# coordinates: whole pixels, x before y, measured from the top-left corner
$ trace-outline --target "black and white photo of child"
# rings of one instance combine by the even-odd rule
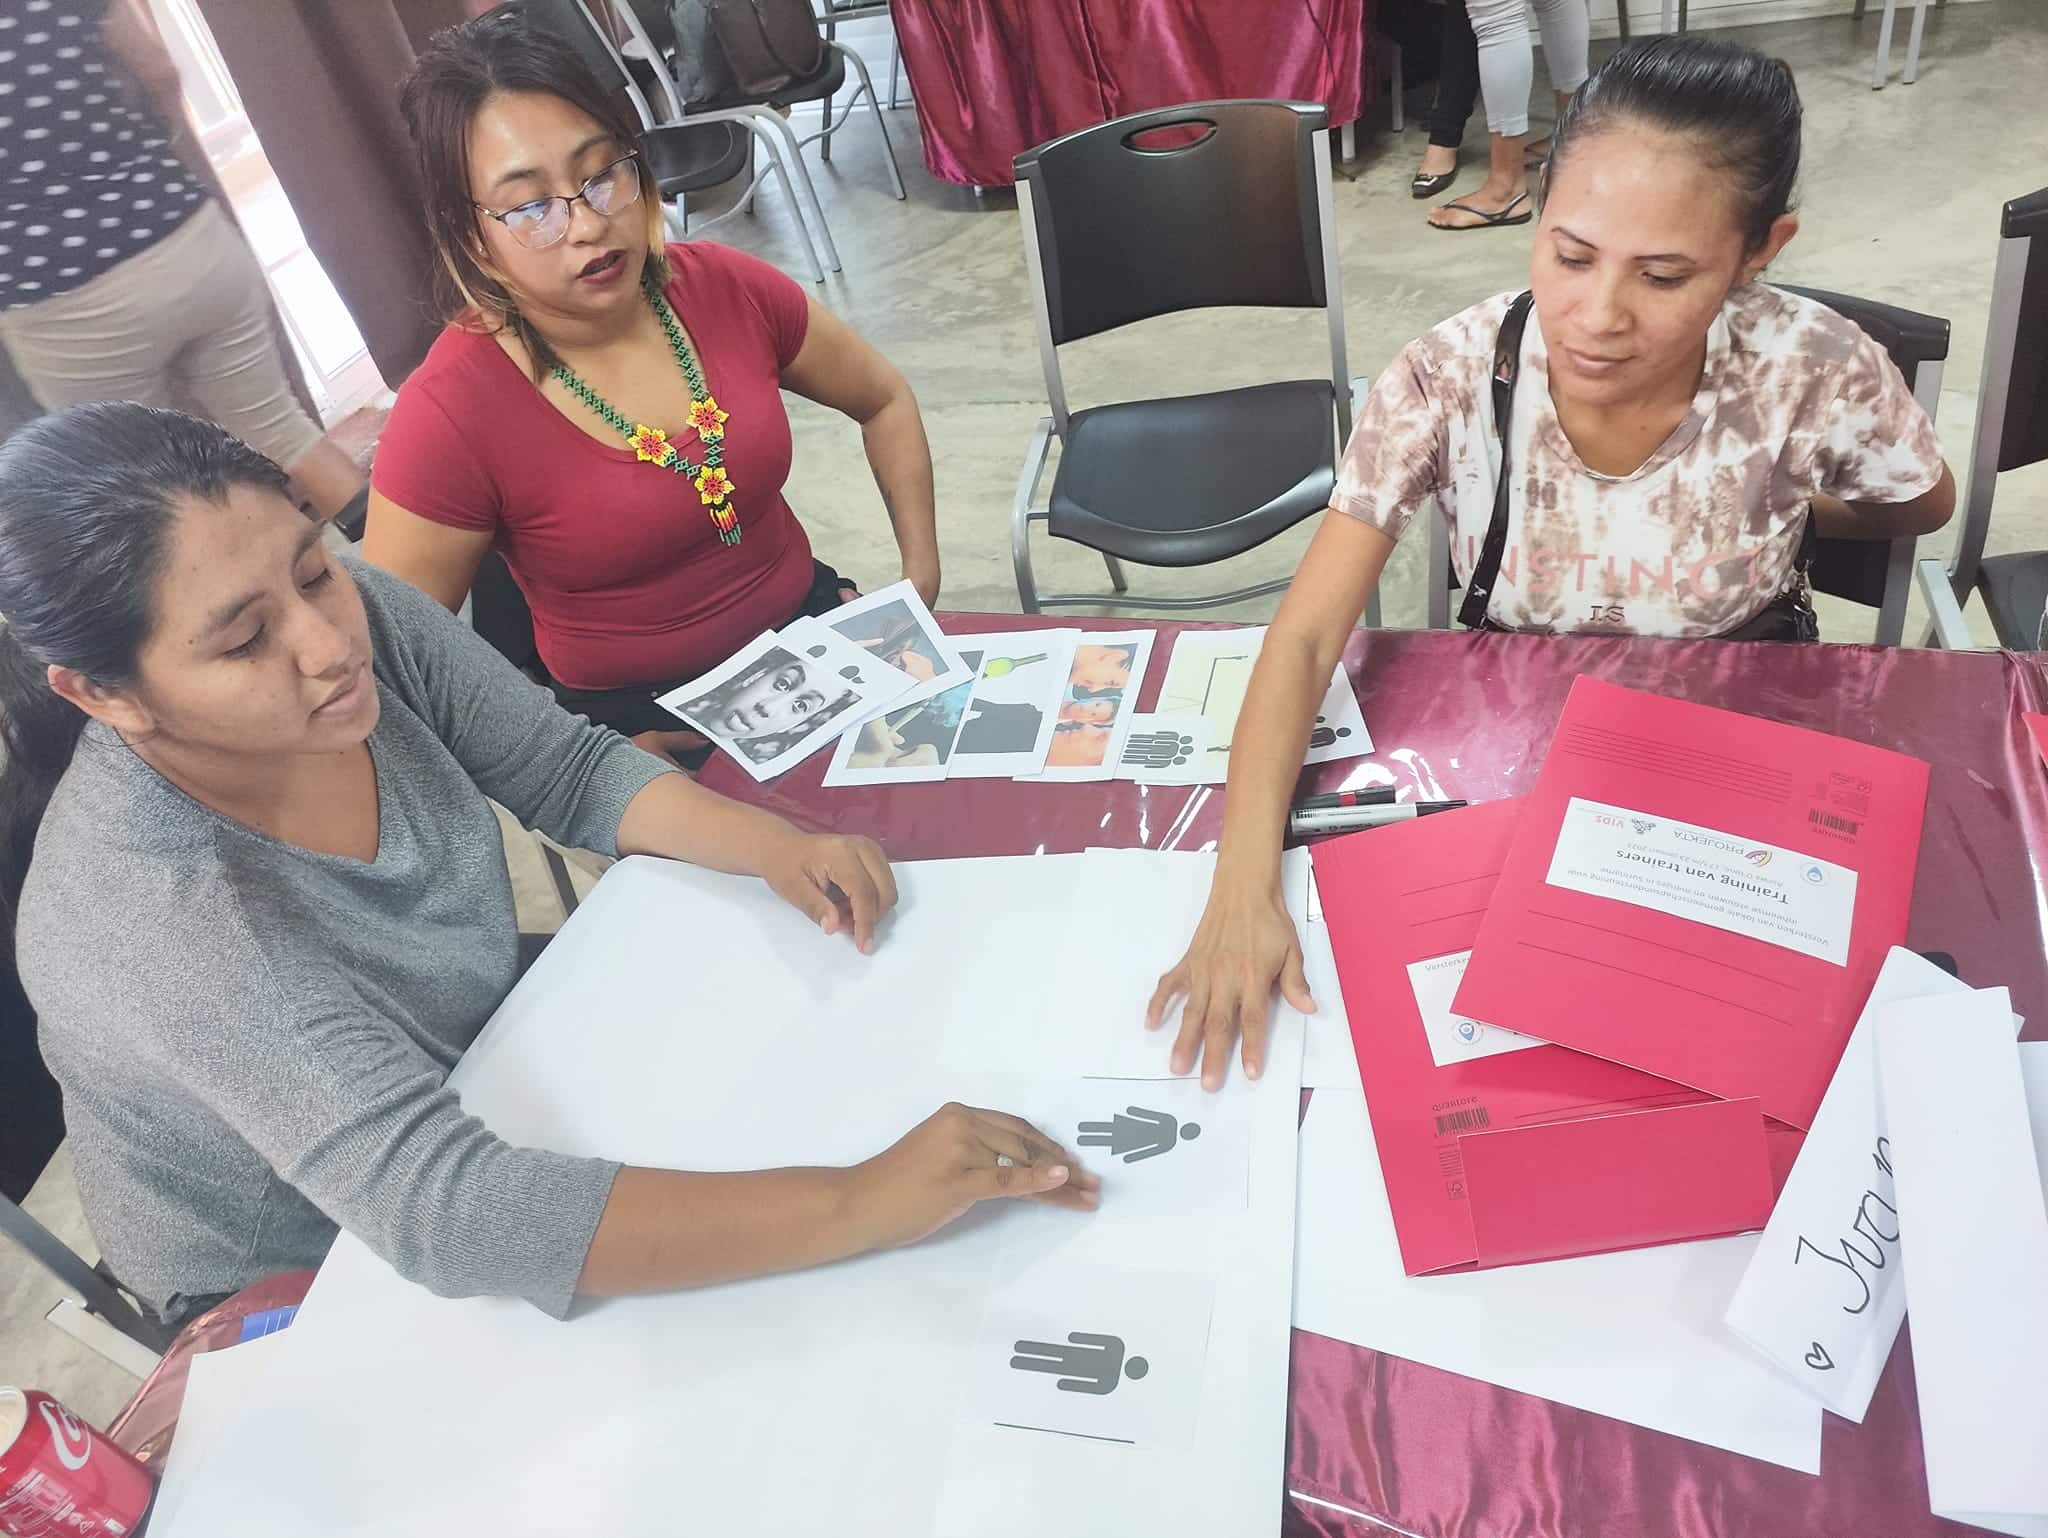
[[[822,664],[773,645],[732,679],[673,707],[714,740],[739,752],[756,764],[767,764],[862,702],[862,694],[852,683],[826,670]]]
[[[758,781],[774,778],[875,709],[900,697],[913,680],[814,620],[804,620],[778,633],[764,634],[723,667],[664,696],[658,703],[712,740]]]

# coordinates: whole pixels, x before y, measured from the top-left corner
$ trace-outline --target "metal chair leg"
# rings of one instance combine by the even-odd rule
[[[166,1327],[144,1318],[111,1284],[51,1232],[8,1199],[0,1198],[0,1233],[15,1241],[67,1288],[79,1294],[89,1312],[97,1315],[123,1334],[153,1352],[162,1353],[168,1348],[174,1333]]]
[[[764,138],[775,134],[781,142],[769,139],[771,150],[779,153],[787,179],[793,179],[801,198],[800,208],[808,212],[813,224],[809,232],[825,267],[835,272],[844,270],[795,133],[779,113],[767,108],[756,108],[746,112],[747,121],[758,133],[765,129]]]
[[[1114,591],[1118,594],[1128,593],[1129,589],[1125,573],[1119,560],[1105,551],[1101,553]]]
[[[1872,89],[1882,89],[1887,82],[1892,41],[1893,27],[1897,0],[1884,0],[1884,4],[1872,75]]]
[[[1049,416],[1040,419],[1030,443],[1013,502],[1012,525],[1012,557],[1021,610],[1028,615],[1041,612],[1029,546],[1030,525],[1035,517],[1032,506],[1039,481],[1042,477],[1052,435],[1053,419]]]
[[[1919,584],[1930,613],[1930,627],[1921,645],[1952,650],[1976,649],[1946,565],[1935,559],[1925,559],[1918,563]]]
[[[892,55],[891,59],[889,107],[892,111],[900,108],[899,87],[902,71],[902,62],[900,44],[892,34]]]
[[[1399,44],[1390,41],[1388,45],[1388,58],[1390,73],[1390,127],[1396,134],[1405,130],[1404,73],[1402,50]]]
[[[887,128],[873,84],[865,63],[857,53],[845,48],[846,55],[860,77],[860,91],[856,93],[856,98],[864,92],[885,152],[885,157],[896,199],[905,200],[907,195]],[[849,115],[853,104],[849,103]]]
[[[1928,0],[1915,0],[1915,9],[1909,37],[1902,83],[1911,84],[1917,81],[1921,46],[1924,30]]]

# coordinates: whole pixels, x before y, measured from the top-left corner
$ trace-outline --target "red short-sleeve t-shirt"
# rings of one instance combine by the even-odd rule
[[[690,479],[638,460],[624,442],[600,442],[563,416],[491,336],[450,324],[402,387],[376,452],[371,481],[380,494],[421,517],[459,529],[491,531],[533,613],[536,645],[552,676],[570,688],[605,689],[678,680],[706,670],[797,611],[813,583],[809,540],[781,494],[793,457],[779,377],[804,344],[808,314],[805,293],[792,279],[745,253],[705,242],[668,245],[671,279],[665,291],[698,351],[707,389],[728,413],[724,457],[743,531],[739,545],[722,545]],[[701,443],[688,431],[675,439],[685,458],[701,460]]]

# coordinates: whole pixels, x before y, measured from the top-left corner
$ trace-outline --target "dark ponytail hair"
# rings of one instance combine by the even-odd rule
[[[1745,251],[1763,247],[1776,220],[1790,210],[1800,161],[1802,110],[1792,70],[1784,62],[1737,43],[1692,33],[1659,35],[1627,43],[1605,61],[1574,94],[1556,128],[1543,177],[1543,190],[1579,141],[1634,123],[1689,137],[1706,161],[1729,177],[1739,191]]]
[[[72,668],[106,688],[129,687],[155,619],[155,591],[180,503],[193,498],[219,504],[232,486],[252,486],[286,492],[288,481],[281,468],[216,425],[175,412],[124,401],[73,406],[29,424],[0,446],[0,715],[0,742],[6,753],[0,783],[0,941],[11,946],[16,911],[42,815],[72,757],[87,717],[48,686],[48,666]]]

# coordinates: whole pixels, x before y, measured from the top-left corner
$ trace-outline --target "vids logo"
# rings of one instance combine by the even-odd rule
[[[1813,864],[1804,872],[1804,879],[1810,884],[1817,885],[1824,885],[1826,878],[1824,872],[1818,864]]]
[[[1637,837],[1646,835],[1658,826],[1657,821],[1653,819],[1632,818],[1631,822]]]
[[[1759,848],[1745,851],[1745,858],[1754,865],[1760,868],[1768,865],[1772,858],[1772,851]]]

